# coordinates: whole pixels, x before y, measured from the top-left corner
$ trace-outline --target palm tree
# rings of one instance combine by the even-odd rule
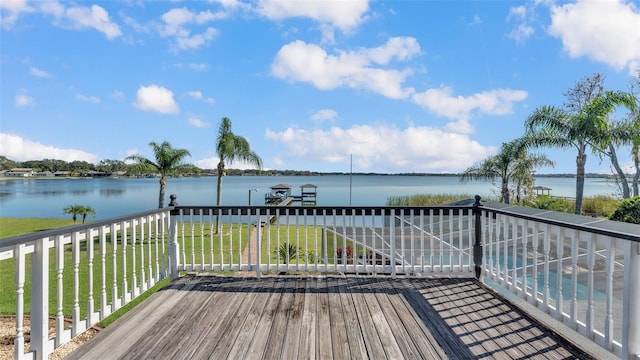
[[[510,204],[510,193],[509,186],[512,181],[516,181],[519,187],[529,181],[526,180],[532,178],[536,168],[543,166],[554,166],[553,162],[543,155],[529,154],[523,139],[517,139],[507,143],[503,143],[499,153],[491,156],[468,168],[461,175],[461,181],[478,180],[495,180],[499,179],[501,183],[501,203]],[[519,195],[520,189],[517,190]]]
[[[74,224],[77,224],[77,216],[83,212],[84,207],[80,205],[74,204],[75,205],[70,205],[64,208],[63,210],[64,214],[71,214]]]
[[[525,124],[527,131],[525,135],[526,143],[534,147],[545,147],[572,148],[577,149],[576,164],[576,199],[575,214],[580,214],[581,210],[584,188],[585,165],[587,158],[587,149],[591,149],[595,153],[602,152],[612,140],[612,136],[617,137],[621,134],[610,133],[607,123],[607,117],[617,105],[628,105],[630,99],[629,94],[608,91],[602,94],[598,94],[593,97],[578,111],[571,113],[559,108],[551,106],[543,106],[535,110],[527,119]]]
[[[85,222],[87,215],[91,215],[95,217],[96,213],[95,209],[89,206],[82,206],[80,213],[82,216],[82,223],[86,223]]]
[[[262,160],[255,152],[251,150],[249,143],[245,138],[234,134],[231,129],[231,120],[224,116],[220,123],[216,143],[216,151],[219,161],[217,168],[218,179],[217,182],[217,206],[221,206],[222,196],[222,188],[223,178],[226,174],[225,170],[225,166],[237,161],[242,161],[255,166],[260,170],[262,167]]]
[[[187,149],[173,149],[169,142],[165,141],[160,144],[153,142],[148,143],[153,149],[155,162],[139,155],[131,155],[124,160],[131,160],[135,161],[134,168],[144,172],[147,171],[155,172],[160,174],[160,187],[158,203],[159,208],[164,207],[164,201],[167,178],[167,176],[174,174],[180,170],[193,167],[190,165],[184,164],[183,161],[187,156],[192,156]]]

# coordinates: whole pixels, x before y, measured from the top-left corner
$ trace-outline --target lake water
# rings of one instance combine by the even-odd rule
[[[264,205],[264,195],[270,191],[270,187],[282,183],[291,185],[293,195],[300,195],[300,186],[309,183],[317,185],[317,205],[322,206],[346,206],[350,205],[383,206],[391,196],[422,194],[478,194],[482,196],[496,196],[498,190],[492,183],[479,181],[460,183],[459,177],[431,176],[365,176],[333,175],[329,176],[281,176],[273,177],[251,176],[224,176],[222,205],[248,205],[250,189],[259,189],[251,194],[252,205]],[[0,217],[68,218],[61,210],[68,205],[77,204],[93,207],[97,213],[95,219],[104,219],[157,208],[159,179],[150,178],[140,179],[110,179],[106,178],[86,179],[0,179]],[[215,205],[217,177],[200,177],[196,178],[169,178],[167,184],[165,205],[169,202],[168,194],[177,194],[179,205]],[[551,195],[575,197],[575,178],[540,177],[535,184],[552,188]],[[601,179],[586,179],[584,196],[611,195],[617,191],[614,185]]]

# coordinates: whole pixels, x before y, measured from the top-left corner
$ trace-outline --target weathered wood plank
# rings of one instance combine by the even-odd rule
[[[281,359],[285,360],[298,358],[304,310],[305,302],[305,289],[307,281],[307,278],[300,278],[296,279],[293,297],[293,301],[288,312],[288,318],[282,351]]]
[[[255,280],[259,285],[258,290],[254,301],[246,312],[243,323],[238,326],[238,333],[232,345],[226,358],[231,359],[242,359],[246,358],[246,352],[248,351],[249,345],[254,336],[257,329],[256,325],[259,321],[272,292],[276,289],[272,280],[268,280]],[[226,357],[220,357],[221,360]]]
[[[266,280],[273,283],[274,292],[269,293],[269,299],[262,310],[262,314],[255,326],[256,330],[252,341],[248,344],[248,348],[244,358],[249,359],[261,359],[267,346],[267,342],[271,329],[272,322],[281,300],[284,283],[284,279],[270,278],[272,279]]]
[[[473,279],[447,278],[406,278],[396,280],[386,277],[265,277],[261,279],[213,276],[182,277],[151,297],[69,356],[71,360],[104,358],[123,359],[170,358],[175,360],[190,359],[328,359],[367,358],[374,359],[449,358],[453,359],[492,358],[589,359],[593,358]]]
[[[263,359],[277,359],[281,357],[284,341],[286,334],[289,330],[287,326],[288,318],[288,312],[291,307],[294,300],[294,294],[296,278],[292,279],[286,279],[282,281],[283,285],[281,294],[278,305],[275,312],[272,317],[271,326],[263,355]]]
[[[219,298],[216,304],[212,304],[212,307],[205,310],[209,314],[201,320],[211,322],[208,331],[203,332],[201,336],[205,340],[190,356],[194,359],[206,358],[207,357],[214,359],[222,359],[227,357],[247,317],[250,309],[260,291],[260,284],[257,280],[241,279],[241,280],[221,289],[227,293],[228,297]],[[237,293],[246,293],[241,302],[237,300]],[[223,302],[230,303],[225,314],[224,310],[224,306]]]
[[[368,354],[370,359],[381,359],[386,358],[383,346],[377,331],[375,329],[375,325],[369,312],[369,308],[366,303],[363,291],[366,285],[362,283],[367,280],[357,279],[357,281],[350,289],[355,307],[355,311],[359,320]]]
[[[436,288],[438,284],[430,279],[423,280],[409,279],[403,279],[409,290],[404,294],[406,299],[421,321],[429,330],[431,334],[436,340],[448,357],[452,359],[475,359],[475,357],[458,337],[453,332],[443,319],[446,314],[440,313],[426,300],[425,295],[427,295]]]
[[[328,288],[327,292],[329,300],[330,332],[332,349],[334,359],[350,359],[351,357],[348,339],[348,335],[344,317],[343,305],[341,301],[340,295],[337,289],[342,283],[342,279],[338,278],[332,278],[327,283]]]
[[[338,290],[342,306],[345,326],[350,350],[352,358],[356,359],[367,359],[368,357],[367,351],[362,329],[361,329],[353,298],[348,289],[357,283],[355,279],[350,278],[341,281],[338,287]]]
[[[307,359],[316,359],[317,318],[317,288],[319,281],[317,278],[307,278],[305,286],[305,296],[301,328],[299,350],[298,358],[302,360]]]
[[[164,357],[174,359],[190,359],[189,354],[194,348],[200,346],[204,338],[201,336],[194,336],[191,334],[201,334],[212,323],[208,321],[201,321],[202,316],[207,308],[214,306],[219,298],[226,298],[225,293],[221,291],[215,291],[233,279],[212,277],[208,277],[199,277],[198,285],[191,290],[191,295],[188,302],[181,303],[179,309],[183,312],[180,316],[182,320],[177,321],[169,317],[164,319],[165,324],[156,324],[162,327],[171,329],[171,331],[166,333],[155,343],[150,347],[150,352],[147,358],[155,358]],[[220,311],[227,311],[226,307]]]
[[[406,292],[412,288],[408,287],[406,283],[394,280],[391,284],[394,290],[394,296],[389,296],[389,300],[394,308],[397,309],[398,318],[406,329],[414,343],[422,359],[448,359],[447,355],[427,328],[422,322],[417,314],[411,305],[407,300]]]
[[[333,359],[333,353],[331,333],[331,327],[329,307],[329,295],[327,291],[328,282],[328,278],[323,278],[318,285],[318,291],[317,295],[318,299],[317,307],[318,319],[317,346],[317,352],[319,359]]]
[[[375,294],[394,335],[404,359],[422,359],[427,358],[434,359],[438,358],[446,358],[443,352],[441,357],[434,351],[430,351],[429,353],[425,353],[419,349],[414,339],[418,338],[418,335],[422,333],[414,318],[410,316],[411,312],[406,308],[405,303],[398,299],[402,296],[393,285],[394,281],[384,281],[382,289]]]
[[[369,310],[371,318],[379,335],[380,340],[384,349],[387,358],[392,359],[402,359],[402,353],[396,341],[395,340],[393,332],[377,299],[375,293],[373,286],[375,283],[375,279],[371,279],[373,280],[368,282],[365,288],[370,290],[365,293],[365,300]]]

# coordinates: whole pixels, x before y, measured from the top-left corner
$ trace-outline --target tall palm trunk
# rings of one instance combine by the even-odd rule
[[[615,148],[613,144],[609,144],[609,156],[612,164],[617,174],[620,184],[622,188],[623,196],[624,199],[628,199],[630,196],[630,188],[627,179],[626,175],[620,166],[618,160]]]
[[[585,167],[587,156],[584,149],[581,149],[578,154],[576,158],[577,171],[576,186],[576,195],[575,214],[580,216],[581,210],[584,190],[585,172]]]
[[[509,180],[507,177],[503,177],[502,180],[501,193],[502,201],[506,204],[510,204],[510,194],[508,186],[509,184]]]
[[[158,207],[163,209],[164,201],[166,186],[166,176],[164,175],[162,175],[159,182],[160,184],[159,196],[158,203]]]
[[[221,206],[222,194],[223,177],[225,173],[224,166],[224,162],[220,161],[217,168],[218,172],[217,187],[217,197],[216,202],[217,206]],[[222,231],[221,226],[219,216],[216,216],[216,229],[219,234]]]
[[[635,173],[632,181],[633,193],[634,196],[640,196],[639,188],[640,176],[640,142],[633,144],[632,153],[633,161],[635,169]]]

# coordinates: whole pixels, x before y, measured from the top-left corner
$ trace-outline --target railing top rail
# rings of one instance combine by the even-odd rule
[[[472,209],[474,206],[464,206],[446,205],[422,207],[420,206],[308,206],[221,206],[191,205],[189,206],[177,206],[173,209],[172,214],[178,215],[182,209],[183,215],[192,211],[196,213],[201,210],[219,212],[223,215],[241,215],[254,214],[264,215],[268,214],[273,215],[282,215],[286,214],[291,215],[297,213],[310,215],[312,214],[321,215],[325,214],[330,215],[334,213],[341,215],[391,215],[392,211],[397,215],[401,213],[408,214],[412,212],[416,214],[423,210],[426,211],[433,210],[437,212],[441,210],[446,212],[445,215],[452,211],[456,215],[460,209]]]
[[[483,204],[483,210],[497,214],[501,214],[523,219],[532,220],[543,223],[567,228],[575,230],[588,231],[600,235],[614,237],[637,242],[640,242],[640,225],[608,220],[604,219],[565,213],[548,210],[497,203],[488,202]]]
[[[19,235],[11,237],[0,239],[0,248],[10,247],[24,243],[27,243],[38,239],[66,234],[72,232],[95,228],[133,219],[144,217],[148,215],[170,211],[174,208],[172,206],[163,208],[146,211],[103,220],[89,222],[82,224],[77,224],[49,230],[40,231],[28,234]]]

